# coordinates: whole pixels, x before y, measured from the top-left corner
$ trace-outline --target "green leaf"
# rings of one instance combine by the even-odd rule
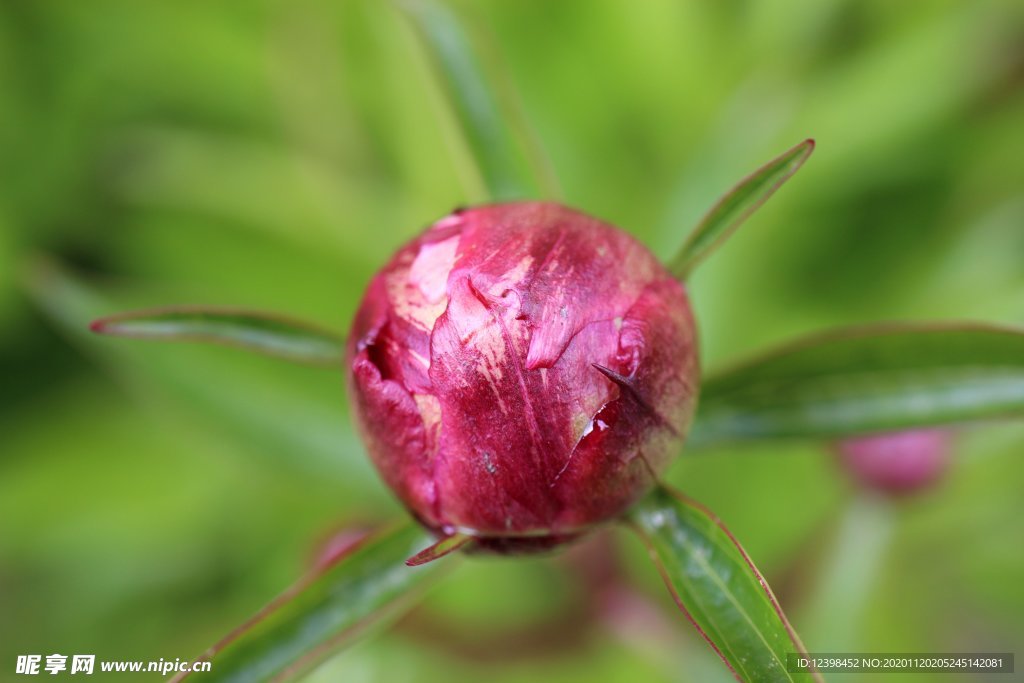
[[[488,41],[470,31],[449,8],[433,0],[404,0],[400,5],[412,20],[438,76],[441,88],[452,110],[491,201],[544,197],[556,198],[559,194],[558,185],[542,148],[520,109],[517,98],[507,76],[498,66],[496,56],[485,51]]]
[[[197,307],[172,307],[128,312],[96,320],[89,329],[100,334],[155,340],[208,342],[243,348],[268,355],[303,363],[336,366],[341,363],[344,353],[344,342],[339,336],[311,325],[273,314],[219,308]]]
[[[691,440],[694,445],[774,437],[836,437],[998,417],[1024,417],[1024,331],[981,324],[894,324],[842,329],[812,336],[705,380]]]
[[[685,280],[696,266],[727,239],[736,229],[771,197],[804,163],[814,150],[815,143],[813,139],[808,139],[795,146],[746,177],[716,203],[695,228],[669,265],[670,271],[681,281]]]
[[[91,282],[49,258],[40,255],[25,265],[21,277],[24,292],[59,334],[94,361],[131,394],[134,402],[167,430],[181,429],[176,412],[196,429],[220,431],[230,439],[247,445],[253,455],[270,458],[276,468],[297,469],[305,476],[330,477],[342,495],[352,496],[379,480],[361,453],[361,442],[339,415],[343,408],[341,387],[329,379],[294,373],[299,368],[268,363],[253,364],[250,357],[219,358],[223,354],[161,353],[138,344],[117,344],[89,332],[89,322],[104,312],[126,307],[126,300],[119,294],[97,288]]]
[[[428,547],[406,560],[408,566],[418,566],[432,562],[437,560],[468,545],[474,541],[472,536],[459,533],[455,533],[437,541],[432,545]]]
[[[712,513],[694,501],[659,488],[636,505],[629,514],[630,524],[643,538],[667,586],[680,608],[738,679],[745,682],[820,681],[820,675],[806,672],[794,673],[787,671],[787,653],[806,653],[767,584],[736,539]]]
[[[306,672],[329,656],[353,644],[374,624],[396,617],[412,605],[441,573],[441,567],[450,563],[435,563],[419,567],[407,567],[404,560],[435,540],[413,523],[407,522],[400,527],[362,539],[327,566],[320,566],[198,659],[211,662],[210,671],[197,675],[203,681],[251,683],[290,680]],[[173,679],[179,681],[189,676],[185,674]]]

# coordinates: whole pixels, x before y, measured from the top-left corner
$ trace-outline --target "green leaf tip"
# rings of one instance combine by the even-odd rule
[[[240,682],[286,681],[298,679],[328,657],[356,643],[371,629],[392,620],[409,609],[444,572],[449,563],[438,563],[425,567],[410,568],[404,563],[410,554],[432,540],[411,521],[367,536],[351,544],[329,562],[316,565],[310,572],[254,616],[200,656],[196,662],[211,662],[209,672],[179,674],[171,683],[187,679],[214,682]]]
[[[307,364],[336,366],[341,363],[344,353],[344,342],[340,336],[311,324],[274,314],[228,308],[193,306],[179,306],[132,311],[98,319],[88,326],[93,333],[124,337],[168,341],[205,342],[241,348],[276,357]]]
[[[815,671],[790,671],[787,665],[787,653],[806,653],[804,646],[789,623],[766,581],[733,535],[715,515],[700,503],[661,487],[642,499],[628,514],[627,520],[644,541],[667,587],[681,610],[739,681],[753,683],[784,681],[799,683],[823,680]]]
[[[809,336],[719,373],[713,373],[702,383],[701,400],[689,439],[690,446],[773,438],[834,438],[985,419],[1024,417],[1024,333],[1022,329],[978,323],[892,323],[839,329]]]
[[[406,565],[412,567],[420,566],[432,562],[441,558],[464,547],[473,541],[473,537],[465,534],[456,533],[440,539],[431,545],[406,560]]]
[[[795,174],[811,155],[815,147],[815,139],[808,138],[769,162],[743,179],[720,199],[701,220],[669,264],[669,269],[678,280],[684,281],[699,264],[725,241],[790,178]]]

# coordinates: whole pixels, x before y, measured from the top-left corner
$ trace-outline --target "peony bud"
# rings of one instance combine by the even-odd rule
[[[685,290],[641,243],[616,228],[558,204],[525,202],[484,206],[454,212],[405,245],[371,282],[352,326],[346,364],[356,420],[377,469],[409,510],[427,527],[441,534],[463,533],[494,550],[516,551],[551,547],[619,514],[651,488],[680,447],[694,410],[698,381],[695,328]]]
[[[926,488],[940,478],[945,471],[949,462],[950,437],[947,432],[940,430],[912,430],[908,431],[874,435],[845,440],[838,445],[839,454],[846,469],[865,487],[891,494],[907,494]]]

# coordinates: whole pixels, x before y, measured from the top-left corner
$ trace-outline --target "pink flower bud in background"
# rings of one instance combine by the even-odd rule
[[[942,430],[913,430],[909,431],[881,434],[845,440],[837,444],[842,464],[864,487],[892,494],[907,494],[927,488],[943,475],[948,465],[950,450],[950,434]]]
[[[643,245],[614,227],[558,204],[525,202],[484,206],[453,212],[403,247],[371,282],[352,326],[348,349],[349,387],[357,423],[373,460],[385,481],[422,524],[438,532],[471,534],[494,549],[515,550],[548,547],[618,515],[650,489],[680,448],[694,409],[699,377],[694,324],[685,290]]]
[[[350,554],[357,548],[371,535],[373,526],[365,525],[350,525],[343,528],[338,529],[317,539],[312,550],[310,565],[314,571],[321,571],[334,564]]]

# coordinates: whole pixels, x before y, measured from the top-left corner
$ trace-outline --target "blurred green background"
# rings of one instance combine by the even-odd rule
[[[345,330],[366,281],[398,245],[457,204],[481,200],[456,129],[408,23],[389,3],[371,0],[141,3],[128,0],[73,2],[11,0],[0,5],[0,677],[12,676],[16,654],[93,653],[101,659],[191,659],[302,573],[316,547],[336,529],[403,514],[370,468],[350,427],[341,376],[226,350],[93,338],[85,330],[91,317],[135,306],[181,303],[225,304],[283,311]],[[565,0],[453,3],[494,45],[564,187],[567,202],[618,224],[667,258],[706,208],[738,178],[806,136],[819,146],[806,168],[691,280],[706,368],[799,333],[837,324],[883,319],[967,318],[1024,323],[1024,4],[1014,0],[892,2],[887,0]],[[776,444],[682,456],[668,479],[719,513],[762,567],[811,651],[1011,651],[1024,641],[1023,429],[991,424],[959,431],[956,462],[940,487],[894,504],[855,491],[823,444]],[[612,535],[634,589],[583,578],[589,555],[606,551],[600,538],[558,559],[468,560],[407,621],[325,665],[311,681],[715,681],[729,678],[679,616],[635,539]],[[563,638],[530,639],[555,624]]]

